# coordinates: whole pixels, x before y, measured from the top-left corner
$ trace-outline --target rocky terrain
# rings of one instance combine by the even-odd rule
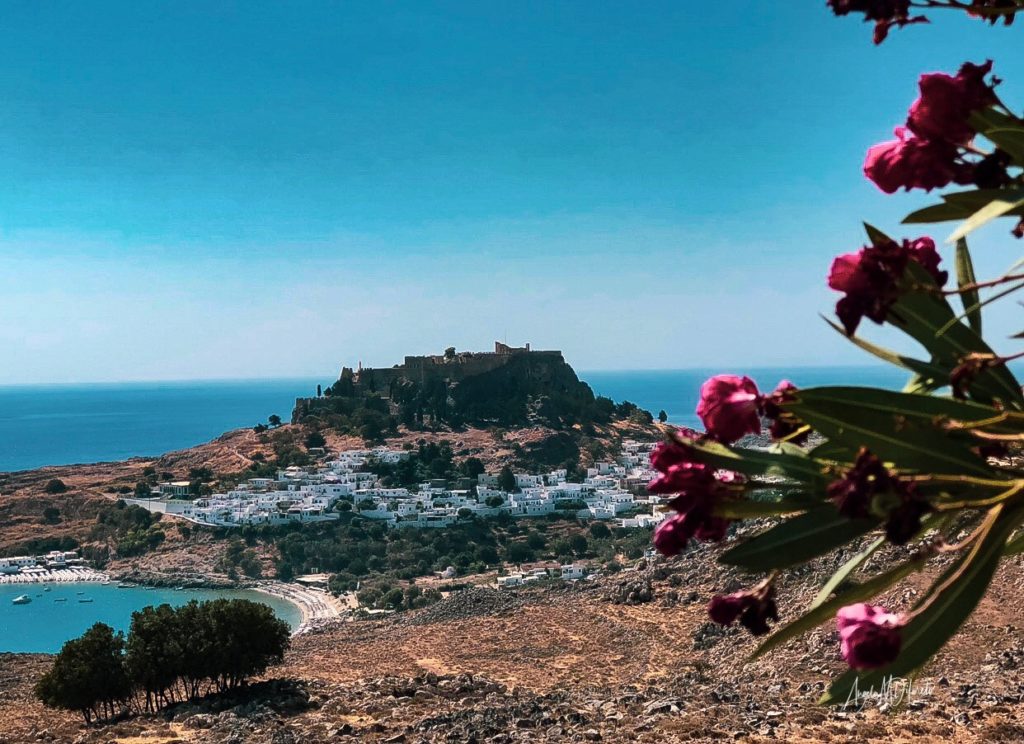
[[[31,698],[30,685],[47,665],[46,657],[0,655],[0,742],[42,741],[150,744],[177,742],[284,744],[291,742],[522,742],[545,741],[665,742],[738,740],[815,742],[1018,741],[1024,739],[1023,679],[1024,641],[1018,630],[1024,569],[1019,558],[1005,564],[980,609],[944,652],[913,681],[913,689],[842,708],[825,709],[815,703],[832,675],[843,668],[833,627],[825,626],[754,663],[745,661],[757,642],[739,630],[708,624],[703,605],[712,592],[737,589],[748,579],[714,564],[715,549],[701,547],[670,561],[659,559],[598,580],[509,592],[480,588],[464,591],[428,608],[379,620],[343,623],[297,638],[283,665],[273,670],[270,679],[233,698],[219,698],[87,730],[74,715],[45,710]],[[780,608],[784,621],[809,602],[822,575],[844,558],[836,555],[780,586]],[[893,606],[912,600],[930,576],[921,574],[887,598]]]

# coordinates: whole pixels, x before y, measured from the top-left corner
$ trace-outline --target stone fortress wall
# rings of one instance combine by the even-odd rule
[[[444,379],[454,382],[473,376],[490,372],[504,366],[514,359],[527,355],[532,359],[565,363],[559,350],[532,350],[528,344],[524,347],[512,347],[497,341],[493,352],[455,352],[448,354],[417,356],[406,356],[403,364],[388,368],[342,369],[342,376],[350,374],[356,387],[370,386],[385,395],[392,381],[402,379],[412,380],[421,384],[432,379]]]

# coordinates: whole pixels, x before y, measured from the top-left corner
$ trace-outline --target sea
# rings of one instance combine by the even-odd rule
[[[296,398],[314,395],[317,383],[330,384],[328,379],[295,378],[287,379],[0,386],[0,473],[48,466],[118,460],[138,456],[153,456],[203,443],[231,429],[265,423],[271,414],[288,421]],[[664,409],[670,422],[690,426],[699,425],[695,411],[700,384],[712,374],[732,370],[689,369],[648,371],[585,371],[578,374],[596,393],[619,401],[628,400],[656,414]],[[901,387],[907,374],[891,366],[872,366],[769,368],[743,370],[764,390],[772,390],[781,379],[789,379],[799,387],[842,384]]]
[[[120,588],[114,583],[81,582],[83,583],[15,584],[0,585],[0,652],[27,653],[56,653],[66,640],[79,636],[96,622],[106,623],[116,630],[128,631],[132,613],[150,605],[169,604],[176,607],[194,599],[200,601],[218,598],[241,598],[260,602],[272,608],[276,615],[295,629],[301,623],[301,612],[297,606],[286,600],[254,591],[240,590],[163,589],[138,587]],[[32,600],[27,604],[13,604],[12,599],[24,594]]]

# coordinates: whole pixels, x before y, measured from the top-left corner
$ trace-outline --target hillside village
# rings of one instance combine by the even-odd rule
[[[580,482],[570,482],[565,468],[542,474],[514,473],[515,488],[507,491],[499,487],[499,474],[481,473],[474,483],[465,478],[453,488],[444,480],[427,481],[415,488],[385,487],[370,467],[374,463],[395,464],[411,456],[410,451],[380,448],[342,451],[313,466],[292,466],[277,471],[276,476],[251,478],[227,492],[188,500],[188,483],[167,482],[159,484],[153,497],[124,500],[153,512],[166,513],[202,525],[218,527],[240,527],[244,525],[270,525],[337,520],[342,512],[354,511],[363,518],[377,520],[396,528],[442,528],[473,517],[538,517],[555,513],[571,514],[581,519],[616,520],[621,527],[652,527],[664,516],[657,509],[661,498],[644,493],[643,487],[653,476],[648,463],[653,444],[626,439],[616,462],[597,462]]]

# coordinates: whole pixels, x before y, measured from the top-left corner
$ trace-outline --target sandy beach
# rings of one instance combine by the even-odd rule
[[[111,580],[107,574],[85,567],[76,566],[62,569],[55,569],[37,568],[26,570],[13,574],[0,574],[0,585],[23,584],[62,583],[83,582],[94,582],[105,583]]]
[[[327,592],[306,587],[299,584],[279,582],[265,582],[253,587],[254,590],[284,599],[299,607],[302,618],[301,625],[294,631],[297,635],[341,618],[344,607],[340,600]]]

